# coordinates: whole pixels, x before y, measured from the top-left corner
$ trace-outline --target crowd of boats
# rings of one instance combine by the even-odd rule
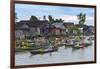
[[[31,45],[33,45],[33,47],[27,48],[15,48],[15,51],[18,52],[24,51],[28,51],[32,54],[34,55],[37,54],[41,54],[53,52],[58,51],[58,50],[60,46],[71,47],[74,49],[78,49],[83,48],[90,46],[92,46],[92,42],[94,39],[94,37],[84,37],[84,39],[83,37],[81,41],[78,41],[74,39],[70,39],[70,42],[68,41],[64,43],[62,43],[62,44],[58,46],[50,44],[48,46],[44,46],[44,48],[40,48],[34,49],[34,43],[30,42]]]

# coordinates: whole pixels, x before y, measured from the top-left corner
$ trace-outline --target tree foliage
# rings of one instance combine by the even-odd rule
[[[51,24],[52,24],[56,22],[63,22],[65,21],[60,18],[61,19],[54,19],[50,14],[48,17],[50,25]]]
[[[55,22],[64,22],[64,19],[63,21],[60,17],[60,19],[56,19]]]
[[[46,16],[43,16],[43,19],[46,20]]]
[[[54,22],[54,20],[52,16],[50,14],[48,17],[50,25],[51,24],[55,23]]]
[[[38,21],[38,18],[35,16],[31,16],[30,19],[30,21]]]
[[[79,21],[79,25],[82,27],[83,27],[86,20],[86,14],[81,13],[77,15],[77,17]]]

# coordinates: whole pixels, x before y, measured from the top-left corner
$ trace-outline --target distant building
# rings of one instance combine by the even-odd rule
[[[17,39],[23,39],[27,36],[29,36],[29,26],[25,23],[16,23],[15,26],[15,35]]]
[[[42,32],[43,34],[48,36],[51,35],[65,35],[66,33],[66,29],[63,25],[63,23],[59,23],[55,22],[57,23],[49,24],[43,27]]]
[[[56,28],[56,30],[59,30],[59,33],[62,35],[66,35],[66,31],[69,29],[65,28],[65,27],[62,22],[57,22],[53,24]]]
[[[25,22],[25,20],[23,21],[17,22],[15,25],[15,32],[16,38],[21,39],[23,39],[27,37],[32,37],[37,35],[41,35],[41,28],[48,23],[46,22],[48,21],[33,21],[35,22],[26,20]]]
[[[41,29],[42,35],[48,36],[49,35],[53,35],[52,29],[53,29],[57,28],[53,25],[47,24],[49,25],[46,25]]]
[[[66,29],[66,33],[72,33],[72,34],[76,31],[70,31],[71,29],[75,27],[74,23],[70,22],[67,22],[63,23],[63,24]]]
[[[94,34],[94,26],[87,26],[87,25],[83,28],[84,34],[88,35],[93,34]]]

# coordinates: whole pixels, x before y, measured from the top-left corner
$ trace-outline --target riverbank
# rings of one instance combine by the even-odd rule
[[[32,55],[34,52],[35,55],[43,53],[50,53],[52,51],[53,53],[56,47],[57,51],[56,49],[57,52],[59,48],[63,46],[67,49],[68,48],[72,48],[73,52],[74,50],[83,49],[87,47],[92,45],[91,40],[90,41],[89,36],[84,36],[84,43],[77,41],[79,42],[75,42],[75,39],[68,39],[66,43],[65,41],[66,40],[60,39],[64,37],[57,38],[56,36],[55,40],[54,40],[51,42],[49,37],[49,42],[47,41],[45,42],[48,42],[41,45],[35,45],[34,41],[30,41],[28,44],[28,41],[26,41],[22,44],[23,46],[16,48],[15,47],[15,52],[26,52],[24,51],[30,52]],[[52,47],[52,50],[48,49],[51,47]],[[92,41],[94,41],[93,39]],[[89,39],[89,40],[88,41],[88,39]],[[26,42],[26,43],[25,44],[25,42]],[[49,50],[50,50],[50,51],[49,52]],[[31,53],[31,52],[32,52],[33,53]]]

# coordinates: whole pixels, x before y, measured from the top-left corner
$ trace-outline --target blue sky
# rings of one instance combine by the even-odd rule
[[[45,5],[36,5],[22,4],[15,4],[15,12],[17,13],[18,21],[23,20],[29,20],[29,19],[32,15],[37,16],[37,18],[42,20],[44,15],[45,15],[47,20],[48,20],[48,15],[52,15],[54,19],[58,18],[62,18],[65,22],[69,22],[70,21],[71,22],[78,23],[77,15],[81,12],[86,14],[86,22],[85,23],[89,25],[94,25],[94,9],[92,8],[86,8],[76,7],[72,7],[58,6],[51,6],[47,5],[49,6]]]

